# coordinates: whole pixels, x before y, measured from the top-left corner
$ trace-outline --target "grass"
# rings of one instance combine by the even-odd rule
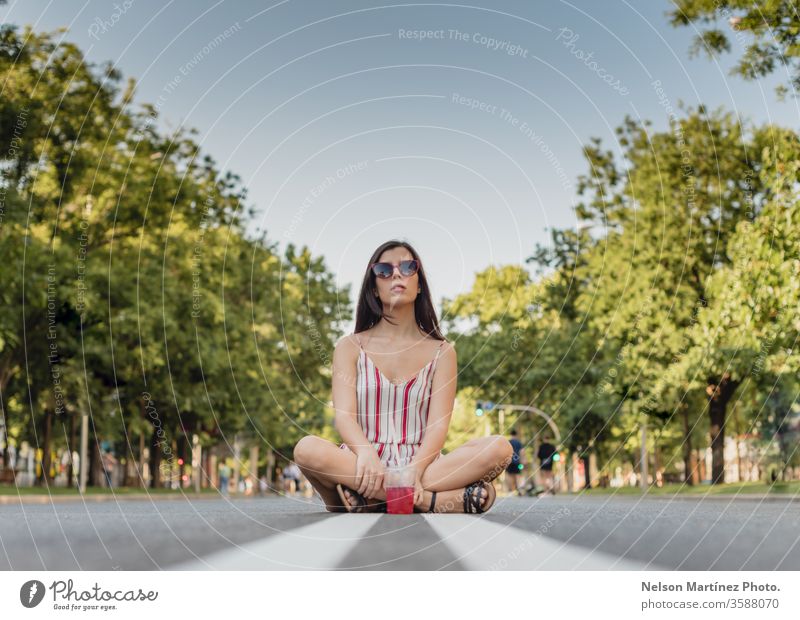
[[[737,494],[743,495],[756,494],[762,495],[775,494],[800,495],[800,481],[784,482],[779,482],[768,484],[764,482],[753,482],[731,483],[715,485],[705,484],[692,486],[677,484],[668,484],[661,487],[650,487],[647,492],[651,495],[670,495],[674,494],[687,495],[700,495]],[[623,495],[642,495],[641,488],[627,486],[618,488],[595,488],[578,491],[579,494],[598,495],[618,494]]]
[[[195,494],[193,487],[181,490],[165,489],[146,489],[139,487],[116,487],[112,489],[101,487],[87,487],[85,495],[128,495],[137,494],[160,495],[172,495]],[[49,489],[45,487],[19,487],[9,484],[0,484],[0,496],[37,495],[79,496],[78,490],[71,488],[50,486]],[[201,493],[218,494],[217,489],[201,489]]]

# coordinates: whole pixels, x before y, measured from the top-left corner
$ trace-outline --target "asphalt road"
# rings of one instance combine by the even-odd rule
[[[337,514],[326,512],[317,498],[195,499],[108,502],[0,505],[0,568],[7,570],[238,570],[300,569],[479,570],[800,570],[800,502],[715,499],[651,499],[573,496],[549,498],[500,498],[486,515],[437,514],[433,515]]]

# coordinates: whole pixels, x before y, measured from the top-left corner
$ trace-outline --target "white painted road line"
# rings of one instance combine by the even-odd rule
[[[168,566],[168,570],[335,570],[348,553],[380,518],[380,513],[334,515],[313,524],[277,534],[261,540],[212,553],[199,559]]]
[[[476,516],[452,514],[423,514],[430,525],[467,570],[645,570],[648,564],[620,558],[603,552],[564,543],[537,533],[512,526],[501,525]],[[657,566],[650,565],[652,569],[657,570]]]

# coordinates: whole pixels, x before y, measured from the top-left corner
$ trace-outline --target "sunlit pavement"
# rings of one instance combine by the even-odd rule
[[[263,498],[136,500],[85,503],[78,501],[47,504],[9,504],[0,506],[0,561],[5,570],[160,570],[378,569],[399,570],[637,570],[641,569],[718,570],[800,570],[800,503],[788,501],[761,501],[711,498],[651,499],[612,496],[498,497],[493,508],[484,515],[442,514],[343,514],[326,512],[318,497],[271,497]]]

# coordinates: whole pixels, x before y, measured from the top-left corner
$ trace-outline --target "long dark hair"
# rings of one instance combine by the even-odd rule
[[[370,259],[363,279],[357,304],[355,333],[359,333],[368,329],[379,322],[382,317],[392,324],[391,315],[385,314],[382,302],[374,293],[376,289],[376,277],[370,267],[374,263],[379,261],[382,254],[386,251],[398,247],[402,247],[408,250],[415,260],[419,261],[419,268],[418,275],[421,292],[416,296],[414,304],[415,318],[419,327],[428,335],[439,340],[446,340],[441,333],[437,316],[432,302],[423,264],[414,248],[408,242],[397,240],[391,240],[382,244],[375,250]]]

